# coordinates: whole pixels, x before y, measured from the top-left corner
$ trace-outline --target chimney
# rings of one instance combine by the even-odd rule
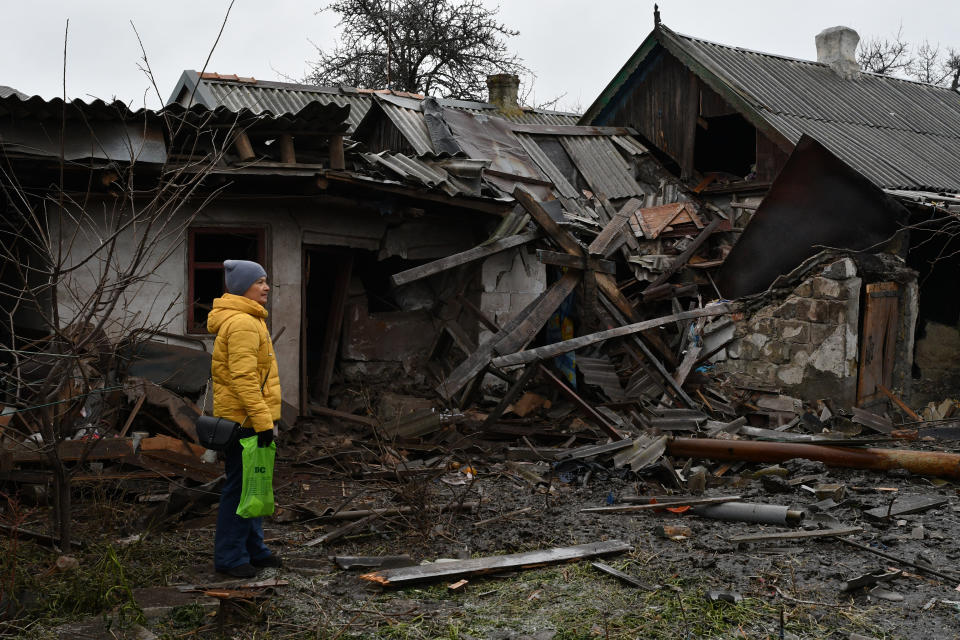
[[[512,74],[496,74],[494,75],[488,75],[486,80],[489,93],[489,102],[495,106],[503,115],[519,115],[522,111],[518,105],[519,76]]]
[[[815,40],[817,51],[817,61],[828,65],[843,79],[854,79],[859,77],[860,69],[855,57],[856,48],[860,38],[857,32],[849,27],[837,26],[824,30],[815,36]]]

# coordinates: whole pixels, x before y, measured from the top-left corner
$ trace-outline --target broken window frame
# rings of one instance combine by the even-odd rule
[[[224,269],[222,262],[204,262],[195,260],[196,242],[199,236],[204,237],[234,235],[255,236],[257,244],[257,256],[238,256],[232,259],[243,259],[252,260],[266,266],[266,227],[236,226],[207,226],[189,227],[187,235],[187,281],[188,285],[186,300],[186,334],[207,334],[206,322],[200,323],[195,322],[195,307],[198,303],[195,298],[196,277],[197,271],[218,271],[222,273]]]

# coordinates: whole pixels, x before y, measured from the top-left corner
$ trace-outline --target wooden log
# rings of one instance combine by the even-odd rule
[[[720,315],[735,311],[737,307],[731,303],[721,303],[704,308],[681,312],[673,315],[635,323],[544,346],[494,358],[492,362],[494,366],[501,367],[526,363],[535,360],[542,360],[553,357],[613,338],[627,336],[671,322]]]
[[[540,237],[539,232],[528,232],[501,239],[489,244],[476,247],[460,253],[449,256],[400,272],[390,277],[394,286],[400,286],[453,268],[527,243]]]
[[[569,547],[555,548],[539,551],[481,558],[476,558],[374,572],[362,575],[361,578],[384,586],[399,587],[415,583],[448,580],[511,570],[527,569],[583,559],[622,553],[632,549],[631,544],[617,540],[612,540]]]

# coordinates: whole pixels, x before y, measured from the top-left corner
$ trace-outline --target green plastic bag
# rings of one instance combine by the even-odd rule
[[[276,444],[272,442],[268,447],[258,447],[258,440],[257,435],[239,440],[242,450],[242,488],[240,500],[236,514],[243,518],[253,518],[271,515],[274,511],[274,497],[272,484],[276,449]]]

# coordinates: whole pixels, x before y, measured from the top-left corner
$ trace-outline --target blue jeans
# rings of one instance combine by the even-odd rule
[[[249,563],[253,560],[261,560],[270,556],[271,552],[264,544],[263,539],[262,518],[242,518],[236,514],[242,492],[242,450],[239,439],[256,435],[252,428],[243,428],[238,431],[239,436],[225,449],[225,481],[223,485],[216,526],[214,554],[214,565],[216,570],[225,570]]]

